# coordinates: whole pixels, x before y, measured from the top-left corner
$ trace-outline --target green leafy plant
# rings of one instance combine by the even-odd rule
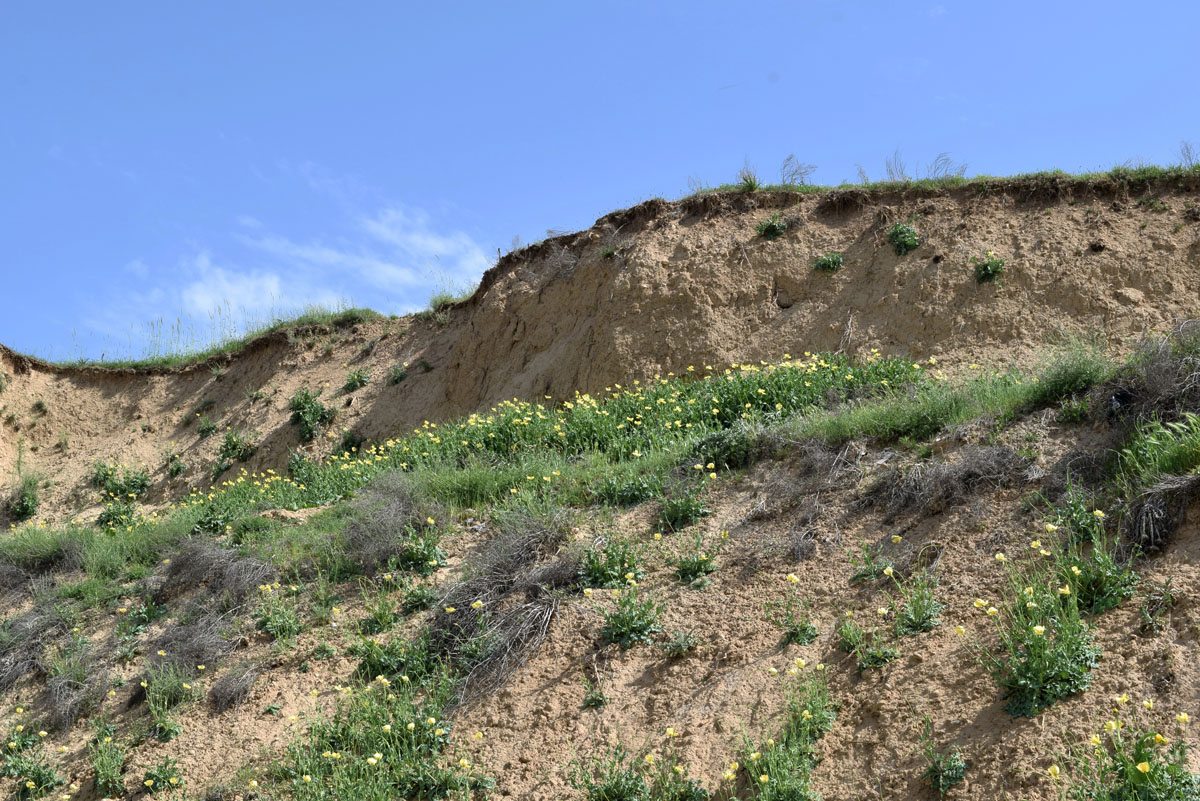
[[[968,765],[957,747],[953,747],[948,750],[938,750],[933,738],[933,724],[928,715],[923,715],[922,728],[919,741],[920,753],[928,764],[922,774],[922,778],[928,780],[932,789],[941,796],[963,781]]]
[[[829,272],[837,272],[844,264],[844,258],[841,254],[835,253],[827,253],[816,259],[813,266],[814,270]]]
[[[366,386],[370,380],[370,372],[368,368],[359,368],[350,371],[347,376],[343,385],[344,392],[352,392]]]
[[[981,256],[973,256],[970,260],[974,267],[977,283],[996,282],[1005,270],[1005,261],[998,257],[994,251],[988,250]]]
[[[651,643],[653,634],[661,630],[660,617],[665,608],[665,604],[656,604],[652,597],[640,598],[636,587],[621,593],[615,604],[614,608],[603,613],[604,623],[600,631],[602,642],[619,645],[623,651],[638,643]]]
[[[651,801],[650,788],[625,749],[620,745],[602,757],[594,757],[573,762],[569,768],[568,781],[574,789],[580,792],[587,801]]]
[[[770,601],[765,604],[768,621],[783,629],[783,644],[807,645],[815,641],[819,633],[818,628],[812,620],[807,604],[790,591],[783,601]],[[795,584],[800,580],[790,573],[787,578],[788,584]]]
[[[145,771],[142,783],[148,793],[154,795],[163,792],[172,792],[184,788],[184,781],[180,774],[176,759],[165,757],[159,762]]]
[[[227,431],[218,453],[218,457],[223,461],[244,461],[250,458],[257,450],[257,446],[248,436],[237,430]]]
[[[255,615],[258,628],[270,634],[274,640],[290,640],[299,634],[304,627],[293,599],[285,598],[278,588],[264,585],[260,590],[260,602]]]
[[[604,693],[602,685],[598,678],[594,683],[585,676],[583,678],[584,694],[582,706],[587,709],[597,709],[601,708],[607,704],[607,698]]]
[[[95,775],[95,785],[98,793],[105,796],[118,797],[126,794],[122,774],[127,757],[127,747],[116,738],[115,729],[102,721],[96,728],[96,737],[88,744],[89,760]]]
[[[758,235],[769,240],[779,237],[787,231],[787,222],[783,219],[781,214],[776,213],[758,224],[755,229]]]
[[[659,524],[666,531],[675,532],[694,524],[710,513],[701,496],[702,488],[700,484],[690,484],[679,487],[664,497],[659,516]]]
[[[14,522],[22,522],[35,517],[41,505],[39,490],[41,479],[38,475],[31,473],[24,473],[20,478],[17,485],[5,502],[5,511]]]
[[[203,415],[198,414],[199,421],[197,430],[200,438],[204,439],[217,432],[218,426],[216,422]]]
[[[713,549],[705,549],[703,536],[697,533],[693,539],[693,548],[690,552],[677,554],[671,563],[675,569],[676,579],[696,589],[702,588],[709,583],[708,576],[718,569],[715,559],[720,550],[720,541]]]
[[[662,480],[658,476],[651,474],[638,475],[625,480],[607,473],[595,489],[596,496],[611,505],[626,507],[636,505],[661,495],[663,488]]]
[[[669,658],[680,658],[691,652],[699,646],[701,640],[690,630],[687,631],[673,631],[667,641],[658,645],[663,654]]]
[[[910,576],[908,580],[902,583],[896,580],[900,596],[899,602],[893,601],[892,608],[895,615],[895,627],[898,634],[905,635],[930,631],[939,624],[939,615],[945,606],[935,598],[935,591],[938,585],[938,579],[931,571],[925,570]]]
[[[1089,745],[1075,747],[1069,756],[1072,766],[1070,786],[1064,789],[1064,797],[1077,801],[1190,801],[1200,797],[1200,776],[1189,771],[1189,735],[1184,725],[1178,725],[1172,737],[1166,737],[1160,732],[1144,728],[1131,715],[1128,721],[1123,719],[1119,702],[1112,715],[1090,739]]]
[[[174,664],[169,662],[165,662],[149,669],[144,680],[145,695],[151,719],[154,725],[155,734],[160,740],[168,741],[178,736],[182,732],[182,728],[171,714],[178,706],[196,700],[200,695],[199,689],[193,683],[191,677]]]
[[[587,587],[613,588],[624,587],[631,581],[639,581],[645,575],[640,563],[642,550],[633,540],[615,535],[597,541],[584,552],[579,571],[579,580]]]
[[[392,366],[389,370],[388,376],[390,384],[395,385],[404,381],[407,377],[407,362],[403,365],[398,365]]]
[[[320,434],[325,426],[332,422],[335,416],[335,410],[327,407],[319,401],[320,390],[313,392],[306,387],[302,387],[290,398],[288,408],[292,412],[291,422],[299,426],[301,440],[306,442],[311,441]]]
[[[176,478],[186,471],[187,465],[183,460],[181,454],[174,447],[174,443],[163,451],[164,466],[170,478]]]
[[[886,236],[887,240],[893,247],[896,255],[903,256],[918,248],[921,243],[916,229],[910,224],[897,222],[889,228]]]
[[[855,569],[850,578],[850,582],[874,581],[887,574],[890,569],[894,568],[892,561],[884,554],[882,545],[873,546],[868,543],[862,543],[860,552],[857,556],[851,552],[849,557],[851,564]]]

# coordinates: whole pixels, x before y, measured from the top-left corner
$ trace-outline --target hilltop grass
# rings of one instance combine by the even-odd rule
[[[211,343],[194,348],[184,340],[186,336],[181,323],[165,331],[159,326],[153,326],[143,358],[44,360],[61,367],[123,369],[156,369],[184,367],[203,363],[214,358],[229,356],[239,353],[253,340],[274,332],[309,327],[345,328],[364,323],[384,319],[384,315],[366,308],[334,308],[312,305],[299,314],[275,316],[265,322],[249,326],[243,333],[223,336]]]
[[[1108,170],[1074,173],[1056,169],[1017,174],[1009,176],[997,176],[982,174],[969,177],[953,174],[938,177],[897,180],[847,182],[835,185],[802,184],[798,183],[758,184],[751,191],[820,195],[838,191],[861,190],[881,192],[915,190],[937,190],[962,187],[973,188],[985,193],[1016,185],[1032,185],[1066,181],[1085,182],[1109,181],[1126,184],[1132,184],[1200,177],[1200,164],[1118,166]],[[692,197],[715,193],[748,191],[744,181],[703,188],[684,197]]]

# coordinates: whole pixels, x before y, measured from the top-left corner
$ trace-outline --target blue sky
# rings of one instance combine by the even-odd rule
[[[1126,160],[1175,161],[1181,139],[1200,143],[1199,2],[758,2],[346,2],[57,2],[0,0],[0,343],[53,358],[138,355],[181,319],[193,336],[309,303],[346,300],[390,313],[420,308],[439,284],[468,285],[513,242],[587,226],[607,212],[656,196],[679,197],[692,182],[728,183],[747,160],[770,180],[787,154],[816,165],[815,182],[854,180],[860,163],[872,178],[883,178],[885,158],[898,148],[912,169],[946,151],[972,174],[1107,168]]]

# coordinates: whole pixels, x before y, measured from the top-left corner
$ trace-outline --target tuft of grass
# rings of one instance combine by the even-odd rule
[[[126,793],[122,776],[127,756],[127,749],[124,743],[116,738],[115,728],[101,720],[95,728],[97,734],[88,746],[89,760],[95,775],[95,787],[98,794],[110,797],[121,797]]]
[[[891,607],[895,617],[895,627],[898,635],[908,635],[930,631],[940,623],[939,615],[945,606],[935,598],[935,591],[938,585],[937,576],[927,569],[910,576],[906,582],[896,581],[901,600],[892,602]]]
[[[583,677],[584,695],[582,703],[583,708],[590,709],[597,709],[601,708],[607,704],[607,698],[603,691],[603,687],[599,679],[594,683],[585,676]]]
[[[407,362],[402,365],[395,365],[390,368],[388,374],[389,383],[395,385],[399,384],[407,378]]]
[[[883,545],[872,545],[868,543],[862,543],[859,555],[850,552],[849,558],[854,570],[850,578],[851,583],[859,582],[874,581],[885,575],[890,575],[894,566],[890,558],[883,554]]]
[[[705,549],[703,536],[697,532],[693,539],[693,547],[690,552],[677,554],[671,561],[677,579],[683,583],[700,590],[709,583],[708,576],[718,570],[715,558],[720,550],[722,542],[718,542],[712,549]]]
[[[819,633],[818,628],[812,620],[807,603],[802,602],[794,593],[789,592],[784,601],[770,601],[766,603],[767,620],[783,630],[783,644],[808,645],[815,641]],[[793,574],[788,574],[786,580],[791,584],[799,583],[799,579]]]

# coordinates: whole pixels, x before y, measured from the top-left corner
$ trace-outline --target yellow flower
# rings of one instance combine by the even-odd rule
[[[769,782],[769,776],[766,774],[761,774],[759,777],[759,783],[765,784]]]
[[[1003,563],[1003,562],[1007,561],[1005,554],[1003,552],[999,552],[995,554],[995,559],[999,562]]]
[[[1061,595],[1066,596],[1071,594],[1071,590],[1070,590],[1069,586],[1065,585],[1058,589],[1058,593]]]
[[[1033,627],[1034,633],[1039,636],[1043,636],[1045,631],[1045,627],[1041,625],[1037,625]]]
[[[801,580],[793,573],[789,573],[786,577],[786,581],[790,583],[797,583]]]
[[[1029,546],[1033,549],[1039,549],[1041,546],[1041,540],[1032,540]]]
[[[452,606],[446,606],[444,609],[445,613],[450,614],[456,612],[456,608]]]
[[[892,535],[891,540],[892,543],[897,543],[897,544],[901,542],[903,538],[901,535]]]
[[[956,625],[954,628],[955,633],[958,635],[965,635],[966,631],[962,625]]]
[[[1190,721],[1190,716],[1185,712],[1181,712],[1176,715],[1177,721],[1181,723],[1187,725]]]
[[[586,588],[582,591],[586,598],[587,597],[591,597],[593,594],[593,590],[590,588]]]
[[[893,567],[889,566],[884,569],[884,574],[890,577],[894,574]]]
[[[1051,765],[1047,770],[1048,775],[1054,780],[1058,779],[1060,775],[1060,771],[1058,765]]]
[[[986,613],[990,616],[995,616],[1000,611],[994,607],[988,607]]]
[[[1154,734],[1154,742],[1159,745],[1165,744],[1169,741],[1165,738],[1159,733]]]
[[[1101,743],[1101,739],[1099,734],[1093,734],[1090,739],[1091,744],[1098,747]]]
[[[1128,695],[1123,692],[1121,695],[1114,697],[1114,701],[1118,704],[1122,704],[1128,702],[1130,699]]]
[[[1093,511],[1093,516],[1097,519],[1102,519],[1106,516],[1104,512],[1098,509]]]
[[[973,603],[974,607],[978,609],[981,609],[987,606],[987,602],[980,598],[976,598]]]
[[[1148,762],[1144,761],[1137,764],[1136,767],[1138,771],[1144,774],[1150,772],[1150,766]]]
[[[1142,703],[1144,707],[1148,710],[1153,710],[1153,699],[1145,699]]]
[[[1045,529],[1048,533],[1052,533],[1058,530],[1058,528],[1055,524],[1047,522],[1045,525]]]
[[[480,600],[475,600],[471,605],[472,609],[478,609],[483,607],[484,603]]]
[[[652,765],[655,760],[653,754],[646,754],[644,758],[644,762],[648,765]]]

